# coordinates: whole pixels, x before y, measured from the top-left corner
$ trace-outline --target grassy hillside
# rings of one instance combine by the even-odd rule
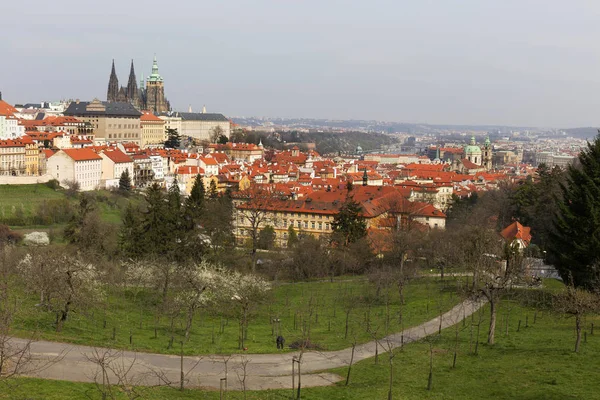
[[[21,230],[60,228],[68,221],[76,208],[78,203],[78,196],[68,196],[66,191],[62,189],[54,189],[45,184],[37,184],[33,185],[0,185],[0,222]],[[94,198],[102,219],[106,222],[119,224],[121,220],[121,212],[130,201],[139,202],[139,197],[134,196],[126,198],[106,190],[85,192],[85,194]]]
[[[288,345],[302,338],[303,327],[310,330],[311,342],[326,350],[337,350],[350,346],[355,336],[359,343],[373,339],[366,327],[377,330],[379,336],[384,336],[387,316],[384,292],[377,298],[374,287],[365,280],[355,279],[344,280],[337,282],[316,282],[278,285],[273,290],[271,299],[257,308],[249,324],[247,345],[249,353],[269,353],[275,350],[274,334],[278,329],[285,338]],[[185,313],[166,314],[158,305],[160,295],[158,291],[142,290],[136,293],[119,289],[111,291],[105,303],[93,309],[77,309],[65,324],[61,333],[55,332],[55,314],[41,310],[34,305],[40,300],[33,296],[22,303],[14,325],[15,334],[26,336],[37,329],[41,339],[89,345],[139,350],[149,352],[179,354],[178,348],[168,348],[171,336],[176,344],[184,338]],[[195,317],[189,340],[184,348],[187,354],[238,352],[238,320],[227,309],[220,312],[200,310]],[[414,280],[406,289],[406,303],[403,307],[404,326],[413,326],[432,318],[455,305],[460,300],[452,293],[455,286],[450,280],[445,284],[430,278]],[[392,288],[389,292],[389,318],[388,333],[401,330],[398,319],[398,313],[400,301],[397,291]],[[272,318],[280,318],[279,327],[270,323]],[[347,311],[349,324],[347,338],[345,331]],[[129,343],[129,334],[133,336],[133,347]],[[113,341],[113,327],[116,333]]]
[[[486,307],[462,324],[444,330],[441,336],[408,345],[394,353],[393,399],[473,399],[538,399],[542,400],[583,399],[597,399],[600,388],[600,372],[596,355],[600,352],[600,333],[591,334],[591,324],[600,325],[600,316],[588,316],[585,325],[587,339],[578,355],[573,352],[574,338],[574,321],[560,314],[534,307],[532,302],[517,299],[501,303],[496,338],[497,342],[493,347],[485,344],[489,308]],[[386,353],[380,355],[378,365],[372,357],[353,366],[350,384],[346,387],[343,381],[332,386],[319,388],[302,388],[302,398],[314,400],[361,399],[386,399],[389,379],[389,359]],[[59,399],[78,399],[94,393],[94,385],[87,384],[27,379],[20,379],[20,385],[10,394],[0,394],[0,398]],[[183,392],[168,388],[145,389],[142,399],[219,399],[218,391],[187,390]],[[229,392],[227,399],[286,399],[291,397],[291,390],[249,392],[245,398],[241,392]],[[433,354],[432,385],[431,390],[427,390],[431,354]],[[333,371],[345,377],[348,368],[341,368]],[[477,324],[481,325],[476,355]],[[455,347],[457,351],[456,367],[452,368]],[[458,331],[458,342],[454,341]]]

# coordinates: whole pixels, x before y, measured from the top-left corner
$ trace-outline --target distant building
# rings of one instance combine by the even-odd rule
[[[189,138],[200,140],[210,140],[210,136],[215,128],[220,128],[223,135],[229,138],[231,133],[231,122],[223,114],[213,113],[173,112],[168,113],[162,113],[157,116],[165,121],[165,128],[177,129],[180,135],[184,138]]]
[[[105,188],[118,188],[121,175],[127,170],[131,180],[133,183],[134,171],[134,166],[133,159],[118,148],[113,148],[99,153],[102,158],[102,183]]]
[[[141,123],[141,134],[140,147],[144,148],[149,147],[162,147],[166,139],[165,128],[165,121],[159,118],[149,111],[143,111],[140,119]]]
[[[131,103],[125,102],[102,102],[96,99],[90,102],[83,102],[78,100],[69,104],[68,108],[65,111],[65,116],[72,116],[90,124],[94,132],[96,141],[100,141],[133,142],[139,145],[141,140],[141,127],[140,118],[142,115]]]
[[[556,155],[552,152],[539,152],[535,153],[534,160],[534,165],[538,166],[544,163],[547,167],[552,168],[556,166],[563,168],[567,168],[567,166],[573,164],[576,158],[575,156],[567,155]]]
[[[521,225],[517,220],[511,224],[502,230],[501,235],[508,243],[512,245],[514,243],[520,250],[524,249],[530,245],[532,237],[530,232],[532,228]]]
[[[158,71],[158,67],[156,57],[154,57],[151,75],[147,78],[145,84],[143,78],[140,82],[140,86],[138,89],[133,60],[131,63],[130,73],[127,86],[119,86],[118,80],[113,59],[112,68],[109,80],[107,94],[107,100],[109,103],[118,102],[128,102],[138,109],[147,109],[154,113],[160,113],[170,111],[170,104],[165,96],[164,89],[164,80]]]
[[[11,176],[24,175],[26,172],[26,164],[25,160],[26,156],[26,151],[25,144],[20,140],[12,140],[0,140],[0,175],[13,175]]]
[[[47,173],[51,174],[53,178],[57,180],[62,184],[66,182],[78,182],[82,191],[96,190],[100,185],[102,177],[102,157],[91,149],[87,148],[80,149],[62,149],[52,155],[47,161]]]

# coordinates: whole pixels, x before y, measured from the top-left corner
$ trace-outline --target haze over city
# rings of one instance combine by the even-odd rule
[[[307,117],[343,119],[374,119],[394,121],[458,124],[493,124],[558,127],[595,126],[598,122],[600,82],[599,3],[587,1],[561,1],[509,0],[493,2],[468,1],[321,1],[283,2],[271,0],[212,2],[179,1],[175,4],[154,1],[132,2],[105,1],[100,4],[69,0],[58,3],[34,0],[26,3],[10,2],[3,5],[3,27],[7,35],[0,45],[0,76],[7,77],[0,84],[5,99],[13,103],[51,101],[61,98],[105,99],[112,58],[116,60],[117,74],[125,78],[132,58],[139,75],[148,76],[155,53],[174,110],[201,109],[204,103],[209,109],[233,116]]]

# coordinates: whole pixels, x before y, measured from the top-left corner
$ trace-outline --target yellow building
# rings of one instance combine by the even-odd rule
[[[242,243],[250,239],[254,228],[263,229],[267,226],[273,227],[276,235],[276,245],[287,246],[288,230],[292,226],[297,233],[310,234],[316,238],[333,233],[333,221],[339,210],[349,195],[346,189],[323,190],[314,192],[300,199],[284,198],[278,193],[269,191],[268,186],[256,185],[234,195],[234,204],[236,212],[234,216],[234,233],[238,241]],[[444,229],[446,217],[444,213],[429,204],[409,201],[405,198],[393,187],[358,186],[351,190],[350,196],[361,205],[363,217],[368,228],[388,230],[405,227],[414,222],[430,229]]]
[[[98,98],[90,102],[84,102],[78,101],[72,102],[64,113],[67,116],[73,116],[89,124],[94,130],[95,140],[101,142],[132,142],[139,145],[141,141],[141,123],[140,118],[142,114],[130,103],[122,102],[101,102]]]
[[[40,159],[41,151],[37,144],[29,137],[27,135],[20,139],[19,139],[25,146],[25,173],[28,175],[40,175]]]
[[[143,111],[140,118],[141,128],[141,135],[140,146],[141,148],[152,147],[162,147],[166,139],[165,130],[165,121],[159,118],[149,111]]]

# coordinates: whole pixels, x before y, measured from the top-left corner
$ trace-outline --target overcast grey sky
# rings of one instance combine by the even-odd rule
[[[600,125],[600,2],[596,0],[368,0],[206,0],[146,1],[32,0],[2,4],[0,18],[4,40],[0,41],[0,88],[6,100],[13,103],[72,98],[105,100],[111,61],[114,57],[120,84],[126,85],[130,60],[134,58],[137,75],[148,75],[156,52],[167,95],[174,109],[187,110],[189,104],[197,111],[206,103],[209,112],[221,112],[227,115],[371,119],[408,122],[524,125],[566,127]]]

